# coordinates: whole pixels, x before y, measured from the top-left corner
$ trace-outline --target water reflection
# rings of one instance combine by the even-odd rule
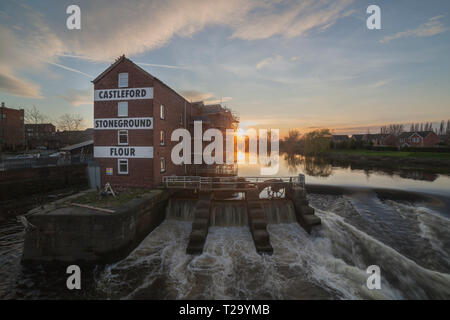
[[[400,169],[395,170],[391,168],[383,168],[378,166],[376,167],[366,164],[344,163],[340,160],[338,164],[331,160],[319,157],[313,157],[305,156],[293,153],[284,153],[282,156],[286,164],[289,174],[296,174],[299,170],[310,176],[319,177],[327,177],[333,174],[333,168],[349,168],[352,170],[358,170],[363,171],[368,178],[375,172],[376,173],[386,174],[392,176],[397,175],[403,178],[408,179],[428,181],[433,182],[440,176],[437,174],[424,171]]]
[[[299,167],[301,166],[303,170],[302,171],[308,175],[318,177],[326,177],[330,176],[333,172],[332,165],[323,158],[311,157],[307,157],[295,154],[283,154],[284,159],[288,167],[289,174],[293,174],[299,171]]]
[[[400,168],[393,164],[387,166],[383,163],[379,163],[375,161],[366,162],[362,161],[358,162],[352,161],[329,159],[321,157],[306,157],[302,155],[294,153],[283,153],[280,155],[279,170],[275,176],[292,176],[301,173],[306,175],[308,184],[318,184],[365,187],[372,188],[395,188],[405,190],[428,192],[450,195],[450,175],[438,174],[427,168]],[[260,176],[260,165],[239,164],[238,172],[240,176]]]

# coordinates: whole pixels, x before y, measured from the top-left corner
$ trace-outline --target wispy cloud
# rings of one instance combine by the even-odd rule
[[[445,27],[441,20],[445,16],[440,15],[429,19],[427,22],[414,29],[404,31],[389,35],[380,40],[381,43],[387,43],[393,40],[408,37],[428,37],[443,33],[449,30],[448,27]]]
[[[28,98],[42,98],[40,91],[40,87],[37,85],[28,81],[24,80],[18,78],[13,75],[7,73],[3,73],[0,69],[0,90],[8,94],[19,96],[22,96]]]
[[[176,69],[188,69],[191,67],[185,66],[168,65],[160,64],[155,64],[139,62],[136,62],[136,64],[144,66],[157,67],[161,68]]]
[[[179,93],[188,100],[193,102],[202,101],[206,104],[211,104],[224,103],[228,101],[232,100],[232,97],[217,97],[214,93],[208,92],[204,93],[194,90],[183,90]]]
[[[214,98],[214,94],[210,92],[205,93],[194,90],[181,90],[180,93],[183,97],[190,101],[194,101],[192,102],[199,101],[203,101],[209,99]]]
[[[290,67],[288,66],[301,58],[298,56],[293,56],[289,58],[286,58],[280,55],[275,55],[277,56],[268,57],[263,59],[256,64],[256,69],[260,70],[266,67],[274,66],[281,67]]]
[[[85,76],[92,79],[95,77],[79,70],[69,67],[63,65],[58,63],[47,61],[48,64],[58,67],[65,70],[73,72],[84,75]]]
[[[48,20],[43,14],[33,7],[17,5],[27,23],[19,30],[10,26],[0,25],[0,43],[8,43],[0,51],[0,65],[4,73],[19,80],[19,71],[43,68],[45,63],[92,78],[90,74],[65,65],[58,60],[62,57],[69,57],[88,60],[92,62],[101,62],[110,61],[121,54],[132,55],[141,54],[165,46],[173,37],[190,37],[209,26],[223,26],[231,31],[231,37],[249,40],[262,39],[278,35],[290,38],[303,35],[312,30],[323,30],[349,14],[347,8],[354,0],[323,0],[319,1],[307,0],[280,0],[276,1],[244,0],[222,0],[212,1],[208,0],[186,1],[174,0],[145,2],[134,0],[124,2],[104,0],[92,1],[78,1],[83,8],[82,30],[69,33],[62,28],[51,27],[52,20]],[[160,68],[177,69],[190,69],[186,66],[141,62],[142,65]],[[37,85],[34,90],[39,90]]]
[[[263,68],[266,66],[273,64],[273,63],[283,61],[283,57],[279,55],[278,55],[274,57],[269,57],[264,59],[257,63],[256,67],[258,70]]]
[[[384,79],[368,85],[369,88],[379,88],[384,86],[392,82],[392,79]]]
[[[67,91],[64,95],[59,95],[58,97],[63,99],[68,102],[72,105],[75,106],[88,105],[92,105],[93,103],[93,92],[92,88],[90,89],[85,90],[75,89],[71,89]]]
[[[69,54],[60,54],[59,57],[67,58],[71,58],[81,60],[87,61],[95,63],[102,63],[109,62],[112,60],[105,58],[97,58],[88,56]],[[191,67],[185,66],[170,65],[162,64],[157,64],[142,62],[135,62],[136,64],[144,66],[158,67],[162,68],[177,69],[188,69]]]
[[[307,0],[300,0],[296,1],[292,1],[287,5],[283,5],[277,2],[274,2],[265,6],[259,10],[255,10],[249,13],[243,21],[239,21],[231,37],[248,40],[263,39],[278,35],[289,38],[291,38],[303,35],[313,30],[323,31],[333,25],[340,19],[348,16],[354,11],[346,9],[354,0],[338,0],[334,1],[328,0],[317,1]],[[274,8],[284,8],[277,10]]]

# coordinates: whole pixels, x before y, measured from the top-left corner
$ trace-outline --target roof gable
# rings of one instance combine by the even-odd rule
[[[103,78],[110,72],[122,63],[127,62],[131,63],[136,69],[144,73],[153,79],[155,78],[149,73],[140,67],[132,61],[129,59],[124,56],[126,55],[122,55],[109,67],[105,70],[93,80],[91,82],[95,84]]]

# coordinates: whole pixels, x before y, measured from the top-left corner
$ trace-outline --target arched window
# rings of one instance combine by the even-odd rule
[[[160,132],[160,145],[163,146],[165,145],[165,132],[166,131],[162,130]]]
[[[166,112],[165,107],[164,105],[160,105],[160,119],[165,120],[166,118]]]

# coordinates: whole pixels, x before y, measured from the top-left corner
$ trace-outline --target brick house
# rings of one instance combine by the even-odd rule
[[[384,146],[389,146],[396,147],[398,144],[398,140],[397,136],[393,134],[389,134],[384,138],[383,143]]]
[[[192,104],[168,86],[124,56],[123,55],[93,81],[94,88],[94,156],[100,165],[102,185],[108,182],[112,185],[130,187],[153,187],[159,185],[164,175],[185,175],[189,170],[186,165],[175,165],[171,160],[171,151],[178,141],[171,142],[171,134],[175,129],[184,128],[190,131],[193,137],[193,121],[198,117],[205,117],[203,103]],[[203,127],[203,131],[208,127],[213,126],[214,119],[208,118],[209,124]]]
[[[350,140],[349,136],[347,135],[332,135],[332,137],[331,138],[334,143],[338,143],[349,142]]]
[[[398,145],[401,147],[433,147],[440,143],[440,139],[435,132],[431,131],[418,131],[414,132],[404,132],[398,136]]]
[[[50,146],[49,141],[53,139],[55,135],[56,129],[54,125],[50,123],[44,123],[40,124],[25,124],[25,137],[26,143],[29,148],[35,148],[39,146],[43,146],[48,147]]]
[[[356,134],[352,135],[352,140],[366,144],[370,144],[374,146],[382,146],[387,145],[384,140],[390,135],[386,134],[373,134],[367,133],[369,134]]]
[[[15,109],[6,107],[3,101],[0,108],[0,150],[7,149],[11,149],[15,150],[16,148],[24,146],[24,109]]]

